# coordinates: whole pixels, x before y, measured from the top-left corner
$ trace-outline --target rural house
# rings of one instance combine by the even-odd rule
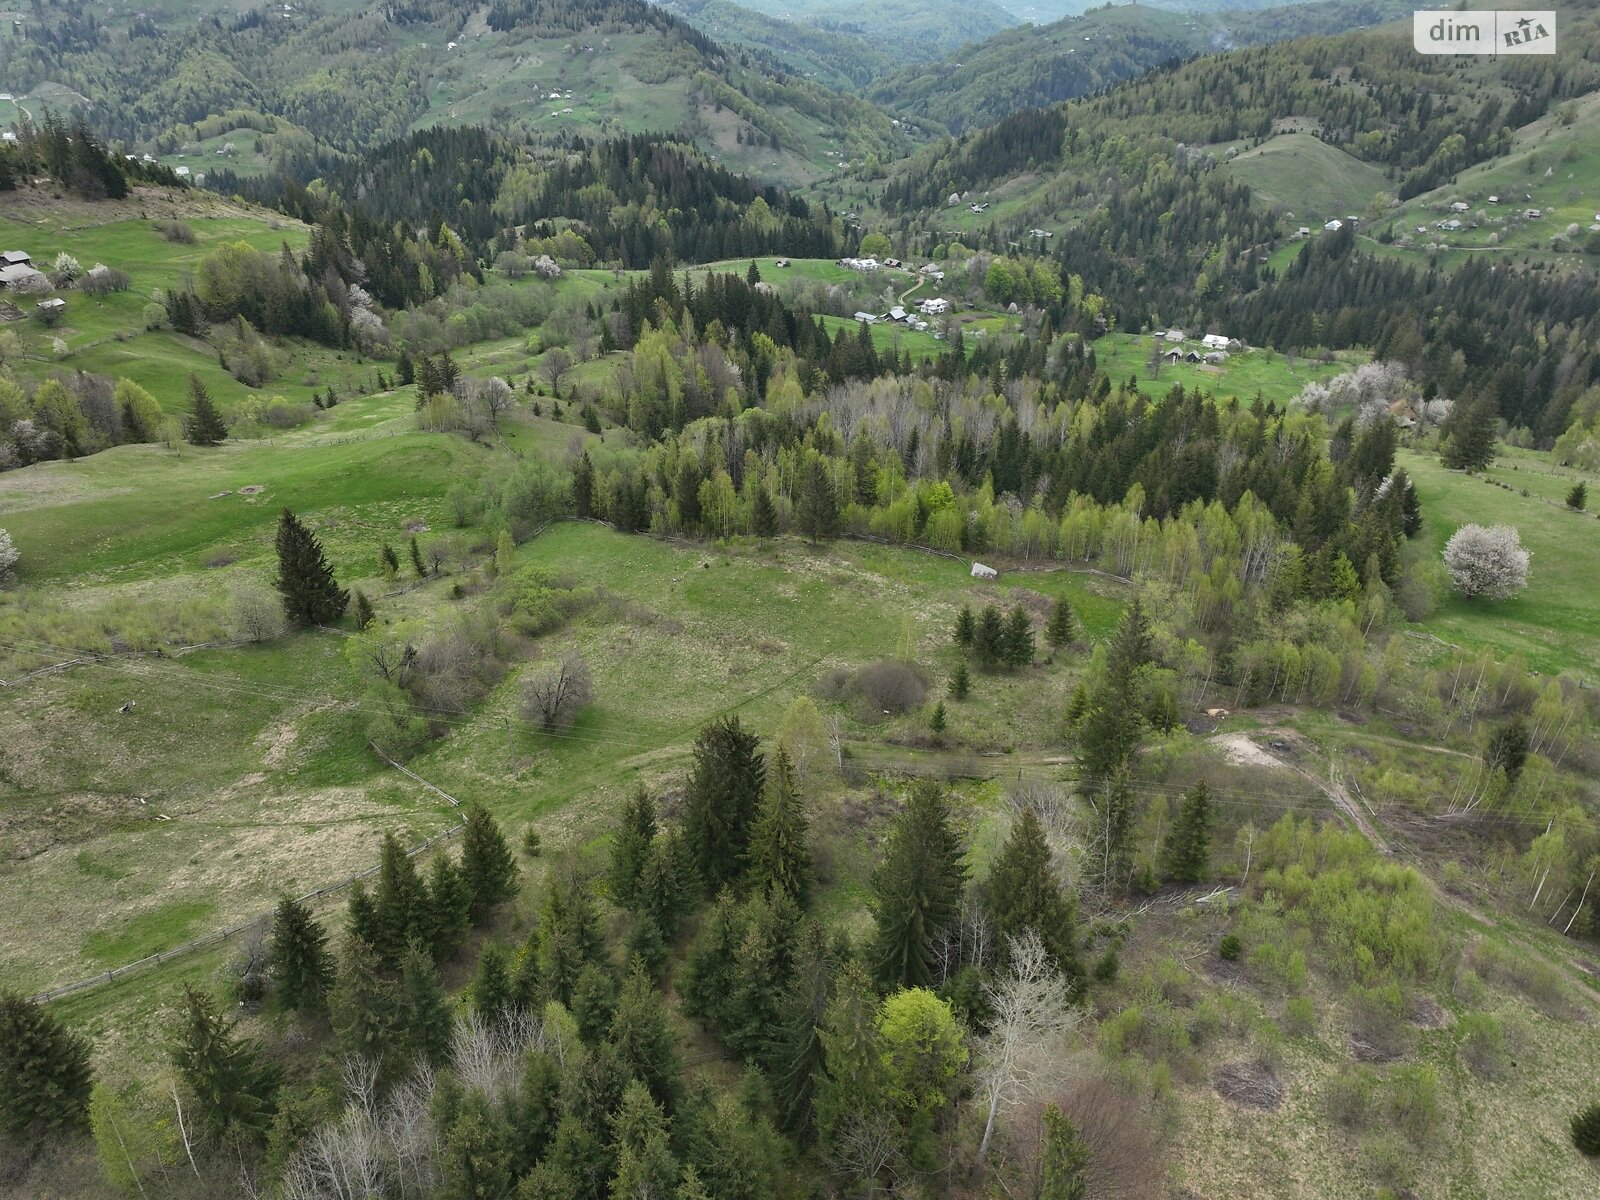
[[[919,308],[922,313],[929,316],[940,315],[950,311],[950,302],[944,298],[936,297],[922,301]]]
[[[1226,335],[1216,334],[1205,334],[1202,339],[1203,346],[1210,350],[1224,350],[1228,348],[1230,340]]]
[[[974,561],[971,567],[971,576],[978,579],[991,580],[997,578],[998,572],[996,569],[988,566],[979,562]]]

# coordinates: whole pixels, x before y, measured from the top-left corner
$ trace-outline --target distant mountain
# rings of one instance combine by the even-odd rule
[[[727,47],[755,49],[764,52],[790,69],[833,88],[860,87],[880,78],[910,60],[898,45],[885,45],[861,34],[836,32],[813,25],[782,20],[729,0],[661,0],[662,6]]]
[[[1342,32],[1391,20],[1414,7],[1403,0],[1323,0],[1245,14],[1236,11],[1191,16],[1148,4],[1106,6],[1047,25],[1013,28],[953,54],[935,69],[906,67],[870,88],[868,97],[887,107],[956,133],[993,123],[1012,112],[1083,96],[1166,63],[1197,55],[1317,33]]]
[[[901,62],[933,61],[960,47],[989,37],[1023,20],[992,0],[877,0],[871,4],[858,0],[745,0],[745,6],[765,15],[860,39]]]
[[[456,0],[386,0],[265,7],[240,13],[170,15],[164,7],[98,17],[76,0],[37,0],[19,36],[0,39],[0,77],[17,95],[74,97],[95,129],[127,147],[175,163],[179,156],[246,177],[293,167],[298,175],[431,126],[476,124],[548,141],[661,132],[690,139],[716,161],[757,178],[801,183],[844,162],[895,159],[915,146],[879,109],[855,95],[835,90],[764,51],[725,47],[670,11],[636,0],[501,0],[465,7]]]

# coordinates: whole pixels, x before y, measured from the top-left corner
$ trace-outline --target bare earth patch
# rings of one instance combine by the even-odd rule
[[[1209,739],[1213,744],[1222,748],[1228,761],[1234,765],[1258,767],[1283,768],[1285,764],[1255,743],[1248,734],[1240,732],[1221,735]]]

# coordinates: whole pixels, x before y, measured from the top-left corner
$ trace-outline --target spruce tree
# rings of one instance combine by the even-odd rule
[[[346,933],[349,937],[371,946],[379,937],[377,908],[363,881],[358,881],[353,885],[347,907]]]
[[[977,622],[973,640],[974,655],[980,668],[990,670],[1004,662],[1006,657],[1006,631],[1004,618],[992,604],[985,607]]]
[[[1154,658],[1148,620],[1139,598],[1135,598],[1124,614],[1107,652],[1105,669],[1090,687],[1087,708],[1079,725],[1078,756],[1082,777],[1091,784],[1098,784],[1131,761],[1145,729],[1142,669]]]
[[[687,954],[677,987],[684,1012],[717,1029],[725,1024],[735,980],[735,957],[743,936],[743,921],[730,890],[724,890],[715,900]]]
[[[1078,624],[1074,610],[1069,600],[1065,598],[1059,598],[1053,607],[1046,629],[1046,639],[1053,652],[1058,653],[1071,644],[1077,637]]]
[[[819,454],[814,451],[808,453],[802,467],[797,489],[795,513],[795,526],[815,544],[837,536],[840,518],[838,497],[828,470],[827,461]]]
[[[734,955],[733,988],[720,1032],[726,1044],[753,1065],[765,1061],[772,1050],[771,1042],[779,1026],[782,999],[791,978],[800,913],[794,902],[781,892],[753,895],[743,907],[743,934]]]
[[[586,449],[574,463],[572,487],[575,516],[585,519],[595,516],[595,484],[596,476],[593,464]]]
[[[341,616],[348,605],[349,593],[339,587],[316,536],[304,526],[292,511],[285,507],[280,518],[276,539],[279,575],[274,584],[281,595],[286,615],[292,623],[309,626],[330,624]]]
[[[957,616],[953,635],[956,645],[964,649],[971,649],[974,643],[976,624],[970,605],[964,604]]]
[[[619,1108],[611,1122],[618,1153],[616,1174],[611,1180],[609,1194],[619,1200],[630,1197],[645,1200],[670,1200],[680,1181],[681,1169],[671,1150],[666,1119],[646,1087],[636,1079],[628,1085]]]
[[[810,892],[812,857],[808,842],[809,822],[792,763],[785,747],[781,743],[774,756],[773,769],[768,775],[759,813],[752,831],[748,855],[750,876],[757,889],[779,891],[803,907],[807,902]]]
[[[1005,664],[1012,669],[1022,668],[1032,664],[1035,651],[1035,637],[1031,620],[1023,608],[1019,605],[1012,608],[1007,616],[1003,634],[1002,653]]]
[[[924,780],[915,785],[904,809],[897,816],[871,883],[876,930],[870,956],[874,975],[885,987],[913,987],[929,985],[932,973],[932,943],[955,919],[966,876],[965,855],[946,800],[936,784]]]
[[[418,579],[427,578],[428,571],[421,552],[417,537],[414,533],[410,538],[408,544],[409,557]]]
[[[683,834],[692,853],[699,878],[707,892],[713,894],[737,878],[744,864],[767,773],[756,735],[744,730],[737,715],[707,725],[698,735],[694,749],[694,765],[684,798]]]
[[[224,1017],[208,994],[186,985],[181,1013],[182,1023],[172,1048],[171,1059],[184,1088],[193,1102],[191,1113],[200,1127],[218,1137],[235,1134],[249,1140],[264,1139],[272,1124],[278,1080],[276,1072],[260,1063],[255,1045],[234,1035],[235,1023]]]
[[[398,1000],[398,1024],[396,1032],[400,1034],[410,1055],[424,1060],[434,1067],[442,1066],[448,1059],[453,1031],[453,1021],[446,996],[438,980],[432,960],[420,947],[411,946],[403,959]]]
[[[1401,530],[1406,538],[1414,538],[1420,533],[1423,525],[1421,502],[1414,484],[1406,473],[1401,471],[1396,482],[1400,492],[1401,518]]]
[[[10,990],[0,989],[0,1133],[21,1143],[87,1124],[89,1099],[93,1081],[90,1060],[91,1046],[38,1004]]]
[[[650,847],[639,879],[635,903],[639,912],[650,920],[665,941],[675,938],[699,891],[691,857],[682,837],[673,829],[655,837]]]
[[[610,870],[611,897],[621,907],[633,909],[638,903],[641,876],[657,830],[656,804],[646,789],[641,785],[624,804],[619,814],[612,840]]]
[[[1076,982],[1082,975],[1076,943],[1074,903],[1055,877],[1045,832],[1033,808],[1023,808],[993,866],[988,879],[987,896],[993,930],[1002,954],[1007,954],[1010,941],[1030,931],[1036,935],[1065,978]]]
[[[933,715],[928,720],[928,728],[932,730],[936,737],[944,732],[948,721],[945,716],[944,701],[942,700],[933,706]]]
[[[380,974],[381,966],[376,953],[368,943],[352,938],[346,943],[338,965],[334,987],[330,995],[330,1008],[333,1027],[342,1051],[380,1062],[396,1049],[392,1034],[398,1011],[399,988]]]
[[[661,994],[642,971],[632,970],[625,982],[610,1023],[608,1040],[627,1073],[644,1085],[655,1102],[670,1112],[677,1099],[681,1066],[676,1047],[677,1039]]]
[[[1492,393],[1486,393],[1475,400],[1465,403],[1458,402],[1441,428],[1441,462],[1448,468],[1474,472],[1486,469],[1495,460],[1498,432],[1498,408]]]
[[[970,675],[966,663],[961,661],[957,666],[951,678],[949,686],[949,692],[952,698],[959,701],[966,699],[970,693]]]
[[[393,579],[398,573],[399,564],[398,555],[392,546],[386,543],[381,547],[380,556],[380,565],[386,578]]]
[[[807,1137],[813,1130],[815,1086],[825,1067],[821,1030],[833,995],[835,960],[825,931],[819,922],[811,921],[800,932],[796,953],[794,974],[782,1005],[781,1027],[774,1040],[772,1077],[780,1123],[791,1133]]]
[[[386,969],[397,970],[407,947],[414,941],[429,942],[430,898],[412,859],[391,832],[385,835],[382,843],[378,881],[374,902],[377,914],[377,940],[373,945]]]
[[[1586,510],[1587,496],[1587,490],[1585,482],[1579,481],[1571,488],[1566,497],[1565,503],[1570,510],[1580,512]]]
[[[432,861],[427,889],[428,915],[426,930],[428,947],[435,961],[442,961],[456,953],[465,942],[470,924],[471,894],[462,870],[446,853],[437,853]]]
[[[513,1194],[509,1130],[481,1091],[475,1090],[465,1096],[458,1112],[445,1133],[439,1157],[440,1186],[433,1194],[436,1200],[493,1200]]]
[[[1043,1143],[1039,1193],[1039,1200],[1085,1200],[1087,1193],[1086,1171],[1090,1156],[1089,1148],[1072,1124],[1055,1104],[1049,1104],[1044,1113]]]
[[[375,620],[375,612],[371,602],[364,592],[358,589],[354,591],[354,619],[358,630],[366,630]]]
[[[1163,865],[1166,878],[1178,883],[1199,883],[1205,878],[1209,865],[1211,798],[1208,786],[1202,779],[1184,794],[1173,830],[1163,850]]]
[[[752,532],[758,537],[771,537],[776,534],[778,525],[777,511],[764,481],[759,480],[755,483],[751,518]]]
[[[473,1010],[486,1020],[494,1023],[503,1020],[510,1010],[514,997],[509,957],[503,947],[496,943],[489,943],[484,947],[479,959],[471,989]]]
[[[592,1045],[601,1039],[610,1025],[616,1005],[616,987],[611,971],[596,961],[589,961],[582,967],[572,988],[569,1008],[584,1042]]]
[[[193,445],[205,447],[216,446],[228,437],[227,426],[204,384],[197,376],[190,374],[188,378],[188,389],[191,405],[190,412],[185,420],[185,438]]]
[[[887,1105],[884,1054],[877,1023],[879,1004],[875,993],[861,966],[853,961],[842,966],[820,1031],[825,1069],[814,1081],[814,1109],[818,1144],[825,1147],[839,1142],[859,1119],[875,1115]]]
[[[308,905],[286,896],[281,898],[275,914],[269,953],[269,964],[277,982],[278,996],[287,1008],[298,1011],[318,1011],[324,1006],[334,973],[332,957],[327,949],[327,937],[315,919]]]
[[[496,821],[480,803],[474,801],[466,807],[463,835],[462,870],[471,899],[473,921],[481,924],[492,908],[510,899],[516,894],[519,874],[514,858]]]

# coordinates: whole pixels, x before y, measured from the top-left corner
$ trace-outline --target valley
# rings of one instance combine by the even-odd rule
[[[772,1200],[824,1197],[1579,1199],[1600,1180],[1600,618],[1591,583],[1600,569],[1600,88],[1593,3],[1562,11],[1559,53],[1484,61],[1413,55],[1403,12],[1382,0],[1099,6],[544,0],[158,4],[100,10],[42,0],[0,27],[0,536],[0,1197],[328,1200]]]

